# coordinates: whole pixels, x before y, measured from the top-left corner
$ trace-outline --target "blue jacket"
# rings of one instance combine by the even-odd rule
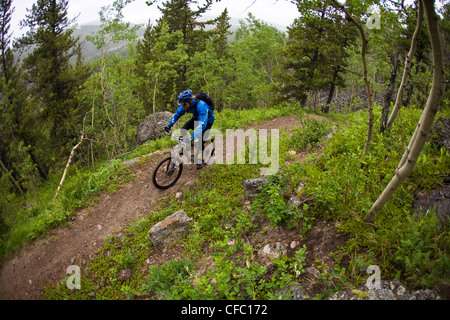
[[[191,136],[191,139],[201,139],[201,133],[205,131],[208,124],[213,124],[215,120],[214,116],[214,112],[205,102],[201,100],[193,99],[191,104],[187,111],[180,105],[171,120],[169,121],[168,126],[172,127],[179,119],[182,116],[187,112],[192,114],[195,121],[201,122],[195,129]]]

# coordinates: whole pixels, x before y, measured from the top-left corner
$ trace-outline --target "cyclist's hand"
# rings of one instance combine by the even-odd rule
[[[169,126],[165,126],[164,129],[164,130],[166,133],[170,133],[170,127]]]

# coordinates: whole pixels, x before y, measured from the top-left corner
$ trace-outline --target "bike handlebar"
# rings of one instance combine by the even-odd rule
[[[178,138],[178,143],[185,146],[187,145],[186,141],[185,143],[182,136],[175,136],[171,130],[169,129],[168,131],[164,131],[167,135],[172,137],[172,136],[176,138]]]

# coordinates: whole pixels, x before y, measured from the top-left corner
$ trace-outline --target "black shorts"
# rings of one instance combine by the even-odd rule
[[[194,125],[196,120],[193,117],[187,121],[183,126],[182,129],[187,130],[194,130]],[[204,141],[208,139],[209,134],[209,130],[210,130],[213,124],[207,124],[207,126],[205,130],[206,131],[202,133],[202,151],[204,148]]]

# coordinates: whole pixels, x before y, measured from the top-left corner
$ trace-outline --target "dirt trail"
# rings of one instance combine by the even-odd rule
[[[106,237],[119,231],[134,219],[145,216],[154,208],[156,201],[168,195],[182,191],[186,183],[197,180],[200,171],[195,170],[195,165],[186,166],[180,179],[174,187],[165,191],[159,190],[154,187],[151,180],[152,171],[156,163],[167,155],[161,154],[155,154],[149,161],[144,164],[134,166],[131,170],[136,176],[136,180],[128,183],[114,193],[103,193],[95,205],[81,210],[72,218],[71,227],[58,227],[47,238],[35,240],[13,258],[3,263],[0,275],[0,300],[34,300],[43,298],[45,286],[62,280],[66,274],[67,267],[71,265],[80,265],[82,269],[88,265],[97,250],[101,248]],[[258,124],[255,128],[262,129],[287,129],[297,124],[298,120],[297,116],[285,116]]]

